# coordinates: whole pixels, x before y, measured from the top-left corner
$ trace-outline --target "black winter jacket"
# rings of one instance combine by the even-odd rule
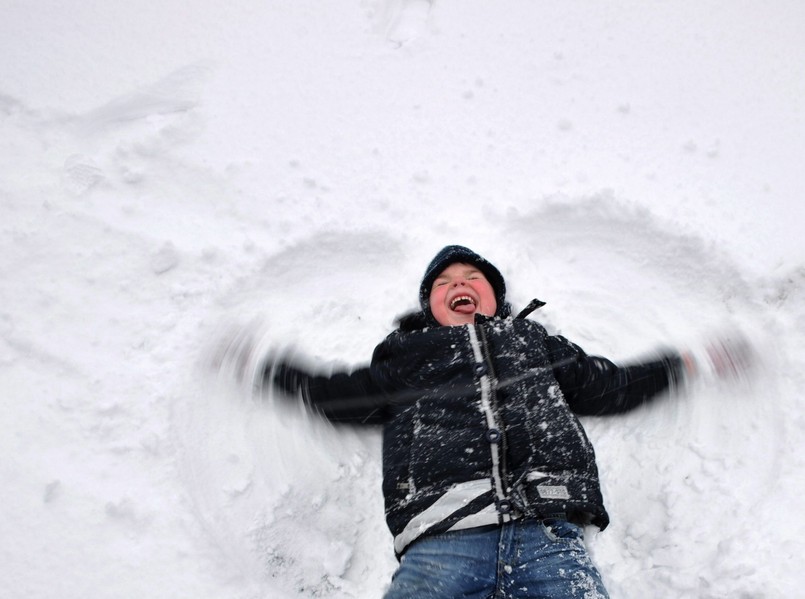
[[[354,372],[314,377],[286,363],[265,372],[273,384],[288,392],[301,391],[304,400],[333,421],[383,424],[383,464],[386,516],[398,557],[417,537],[452,530],[498,524],[519,518],[543,518],[560,512],[604,528],[609,521],[601,493],[594,451],[576,415],[604,415],[629,411],[675,384],[682,374],[681,360],[675,354],[623,368],[606,359],[586,355],[582,349],[560,336],[550,336],[540,324],[522,317],[492,318],[477,315],[475,325],[427,327],[424,319],[407,319],[376,348],[370,365]]]

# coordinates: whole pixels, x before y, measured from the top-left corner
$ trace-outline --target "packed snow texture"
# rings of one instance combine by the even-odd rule
[[[10,0],[0,20],[0,308],[2,415],[0,556],[3,598],[380,598],[396,565],[382,513],[379,431],[337,427],[253,393],[210,368],[210,353],[223,332],[242,326],[261,334],[267,347],[291,348],[325,365],[363,365],[399,314],[416,306],[416,288],[429,258],[449,242],[468,245],[502,268],[515,309],[537,296],[548,304],[534,316],[591,352],[624,361],[662,347],[696,347],[711,334],[739,329],[751,337],[763,358],[752,379],[729,385],[698,384],[626,416],[583,421],[597,449],[612,526],[586,539],[614,599],[782,598],[803,594],[805,427],[805,242],[802,237],[805,189],[805,4],[799,0],[642,2],[433,0],[239,0],[221,3]]]

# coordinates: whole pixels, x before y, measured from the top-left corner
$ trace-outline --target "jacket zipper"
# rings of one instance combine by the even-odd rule
[[[506,469],[505,458],[506,450],[505,435],[497,412],[496,389],[497,383],[490,356],[486,336],[482,326],[469,324],[468,330],[475,363],[476,374],[479,375],[479,381],[481,389],[481,407],[485,417],[487,428],[486,438],[490,446],[492,461],[492,476],[497,505],[502,521],[509,521],[512,517],[512,503],[508,496],[508,491],[506,483]]]

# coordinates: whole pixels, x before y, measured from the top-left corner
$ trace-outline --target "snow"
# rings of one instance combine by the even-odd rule
[[[739,328],[762,350],[763,362],[752,380],[732,385],[696,383],[677,396],[619,418],[584,420],[597,450],[612,526],[587,541],[614,599],[799,596],[805,580],[797,565],[805,549],[802,507],[805,430],[801,397],[805,382],[805,243],[802,238],[805,140],[805,5],[797,0],[602,3],[456,0],[251,1],[220,3],[6,1],[0,23],[0,382],[0,442],[2,597],[379,598],[396,564],[382,512],[378,432],[334,427],[303,413],[259,399],[204,367],[216,339],[227,327],[245,325],[264,333],[266,346],[291,347],[315,360],[343,365],[363,364],[399,314],[416,305],[416,287],[429,259],[448,242],[468,245],[502,268],[516,309],[536,296],[549,303],[536,316],[594,353],[624,361],[663,346],[695,346],[713,332]]]

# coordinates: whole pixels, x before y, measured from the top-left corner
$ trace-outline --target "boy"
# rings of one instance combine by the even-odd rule
[[[420,310],[401,319],[398,328],[376,347],[370,365],[357,370],[318,377],[287,361],[268,363],[263,370],[263,382],[303,401],[332,421],[383,424],[383,487],[387,520],[400,564],[384,599],[403,599],[608,597],[601,578],[587,554],[583,540],[584,525],[592,524],[604,529],[610,520],[604,507],[593,449],[576,416],[615,414],[630,410],[675,387],[694,366],[693,359],[671,352],[652,361],[621,367],[603,358],[589,356],[562,336],[551,336],[527,315],[544,304],[536,300],[514,318],[506,298],[505,280],[495,266],[468,248],[452,245],[439,252],[428,267],[420,287]],[[713,355],[720,366],[738,371],[741,355],[722,345]]]

